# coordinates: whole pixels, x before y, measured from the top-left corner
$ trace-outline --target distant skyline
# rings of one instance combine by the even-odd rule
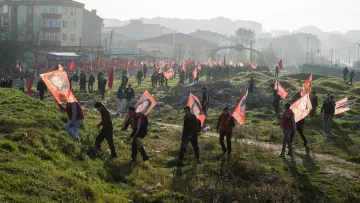
[[[159,17],[189,19],[209,19],[219,17],[224,17],[233,20],[242,20],[255,21],[261,23],[264,31],[279,30],[285,30],[292,31],[308,25],[313,25],[326,32],[335,31],[346,32],[350,30],[360,30],[360,11],[359,13],[360,4],[360,0],[300,0],[296,1],[292,0],[255,0],[249,1],[227,0],[216,1],[194,0],[183,0],[179,1],[167,0],[132,0],[128,1],[110,0],[74,0],[84,3],[87,10],[96,9],[99,16],[103,18],[124,20]]]

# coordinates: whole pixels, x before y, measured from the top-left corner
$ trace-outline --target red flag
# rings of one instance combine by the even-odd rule
[[[191,63],[191,60],[189,56],[189,59],[185,61],[185,65],[187,65]]]
[[[140,68],[140,62],[139,61],[135,61],[135,66],[136,70],[139,70]]]
[[[197,65],[197,69],[200,70],[202,69],[202,67],[200,63],[200,61]]]
[[[113,67],[109,70],[108,75],[108,89],[111,90],[113,86],[113,84],[114,75],[115,69],[114,71],[115,67]]]
[[[310,94],[306,94],[306,95],[302,97],[291,105],[290,109],[292,109],[295,115],[295,122],[297,122],[304,118],[309,114],[312,109],[311,101],[309,95]]]
[[[281,71],[283,68],[283,63],[282,59],[280,60],[278,66],[279,64],[279,70]]]
[[[250,63],[250,65],[253,69],[257,69],[256,65],[253,63],[254,62],[250,60],[249,65]]]
[[[192,73],[194,79],[196,79],[198,74],[197,69],[198,68],[195,68]]]
[[[248,95],[248,91],[246,91],[246,92],[242,97],[240,101],[239,101],[237,105],[233,110],[231,115],[238,121],[241,125],[244,124],[245,119],[246,107],[246,100]]]
[[[82,71],[85,72],[86,72],[86,64],[83,64],[82,67]]]
[[[188,101],[187,106],[189,106],[194,115],[200,120],[201,124],[202,127],[206,118],[206,115],[203,113],[201,104],[198,98],[194,95],[190,93]]]
[[[68,69],[74,72],[75,72],[76,69],[74,60],[73,60],[69,63],[68,68]]]
[[[286,90],[286,89],[283,88],[280,83],[276,80],[275,85],[274,84],[275,88],[273,89],[277,90],[277,94],[281,96],[282,99],[285,99],[288,93]]]
[[[306,80],[302,86],[301,95],[302,97],[306,95],[306,94],[310,94],[312,90],[312,73],[307,80]]]
[[[165,78],[168,79],[172,78],[174,76],[174,72],[172,67],[171,66],[168,70],[163,73]]]
[[[224,69],[226,67],[226,63],[225,54],[224,57],[223,63]]]
[[[28,78],[27,81],[26,85],[27,91],[27,93],[30,97],[31,93],[31,89],[34,78],[32,77],[30,78]]]
[[[181,71],[186,72],[186,68],[184,63],[182,63],[180,69]]]

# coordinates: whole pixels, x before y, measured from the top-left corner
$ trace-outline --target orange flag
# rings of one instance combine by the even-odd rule
[[[197,68],[195,68],[192,73],[194,79],[196,79],[198,74]]]
[[[282,99],[285,99],[288,94],[288,93],[285,88],[282,87],[280,83],[276,80],[275,84],[274,87],[275,85],[275,90],[277,90],[278,95],[280,95]]]
[[[283,68],[283,63],[282,59],[281,59],[278,64],[279,66],[279,67],[280,72]]]
[[[172,78],[174,76],[174,72],[172,67],[170,67],[167,71],[163,72],[165,78],[168,79]]]
[[[66,72],[62,70],[56,70],[51,72],[40,74],[40,76],[46,85],[57,101],[60,104],[67,102],[77,102],[76,98],[75,98],[70,89],[70,84],[68,78],[68,76]]]
[[[201,64],[202,63],[198,62],[197,67],[198,70],[201,70],[202,68]]]
[[[182,63],[180,69],[181,71],[186,72],[186,68],[184,63]]]
[[[310,98],[309,94],[306,94],[306,95],[302,97],[295,102],[291,105],[290,109],[292,109],[295,115],[295,122],[297,122],[309,115],[309,114],[312,109],[311,101]]]
[[[69,63],[68,68],[68,69],[74,72],[75,72],[76,68],[74,60],[73,60]]]
[[[146,90],[142,95],[137,102],[136,107],[136,112],[141,113],[145,115],[146,115],[155,107],[157,103],[151,94]]]
[[[202,127],[204,123],[206,118],[206,115],[203,113],[201,104],[198,98],[194,95],[190,93],[188,101],[187,106],[189,106],[191,110],[200,122]]]
[[[108,75],[108,89],[110,90],[112,89],[114,77],[115,67],[113,67],[109,70]]]
[[[248,95],[248,91],[246,91],[246,92],[242,97],[240,101],[239,101],[237,105],[233,110],[231,115],[238,121],[241,125],[244,124],[245,119],[246,107],[246,100]]]
[[[306,80],[302,86],[301,95],[302,97],[306,95],[306,94],[310,94],[312,90],[312,73],[307,80]]]

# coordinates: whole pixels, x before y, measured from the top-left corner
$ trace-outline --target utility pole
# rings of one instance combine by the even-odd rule
[[[310,37],[311,36],[307,35],[307,43],[306,56],[306,64],[308,61],[308,42]]]
[[[351,47],[349,47],[349,66],[351,66]]]
[[[331,66],[333,63],[333,47],[331,50]]]
[[[250,40],[250,49],[251,47],[250,54],[250,61],[252,61],[252,52],[253,42],[254,41]]]
[[[312,53],[313,49],[311,47],[311,62],[313,65],[313,57]]]
[[[110,54],[112,50],[111,51],[112,47],[113,37],[114,30],[111,30],[110,42],[109,49]]]

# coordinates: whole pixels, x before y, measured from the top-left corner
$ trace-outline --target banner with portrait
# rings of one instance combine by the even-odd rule
[[[136,107],[135,106],[136,110],[137,113],[141,113],[145,115],[146,115],[155,107],[157,103],[151,94],[147,91],[145,91],[142,95],[137,102]]]
[[[206,116],[203,112],[201,104],[198,98],[194,95],[190,93],[187,105],[188,106],[190,107],[191,111],[197,118],[201,122],[201,126],[203,126],[206,118]]]

